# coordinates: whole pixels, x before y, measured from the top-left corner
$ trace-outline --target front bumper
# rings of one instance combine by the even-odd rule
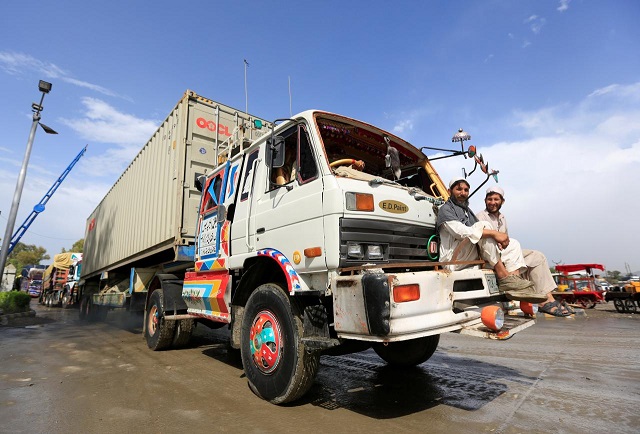
[[[384,342],[400,341],[453,331],[457,331],[478,322],[480,315],[479,307],[483,302],[488,303],[499,294],[494,273],[490,270],[472,269],[458,271],[434,270],[396,273],[370,272],[355,275],[335,277],[332,281],[332,286],[334,313],[334,328],[339,338]],[[420,294],[417,300],[398,303],[393,300],[393,287],[410,284],[419,285]]]

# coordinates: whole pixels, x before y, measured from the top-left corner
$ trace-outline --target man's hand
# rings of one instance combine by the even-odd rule
[[[497,243],[500,250],[506,249],[509,244],[510,240],[507,234],[505,233],[489,229],[484,229],[483,232],[482,238],[493,238]]]
[[[494,237],[494,238],[496,242],[502,250],[506,248],[509,244],[510,241],[508,235],[505,233],[497,231],[495,231],[496,233]]]

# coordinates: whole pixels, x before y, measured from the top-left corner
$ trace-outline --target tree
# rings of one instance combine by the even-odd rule
[[[621,272],[617,270],[613,270],[615,271],[607,271],[606,274],[606,278],[608,282],[612,283],[616,283],[620,280],[621,276]]]
[[[35,245],[28,245],[18,242],[9,256],[7,262],[13,264],[16,268],[18,275],[25,265],[34,265],[38,264],[43,260],[49,260],[50,256],[46,253],[46,249],[43,247],[38,247]]]
[[[80,239],[73,244],[70,250],[67,251],[64,247],[62,248],[61,253],[71,252],[76,253],[83,253],[84,241],[84,239]]]

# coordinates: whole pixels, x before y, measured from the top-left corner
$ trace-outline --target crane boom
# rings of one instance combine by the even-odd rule
[[[38,215],[40,213],[45,210],[45,206],[48,201],[55,192],[71,170],[83,155],[86,151],[88,144],[84,147],[54,183],[37,205],[35,205],[32,211],[23,223],[14,234],[11,239],[7,255],[11,253],[14,248],[29,227]]]

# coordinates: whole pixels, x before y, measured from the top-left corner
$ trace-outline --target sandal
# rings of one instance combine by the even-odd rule
[[[538,306],[538,311],[557,317],[565,317],[570,315],[569,312],[563,310],[562,306],[558,301],[548,302]]]
[[[561,305],[568,313],[570,315],[571,315],[575,314],[575,310],[564,300],[562,300]]]

